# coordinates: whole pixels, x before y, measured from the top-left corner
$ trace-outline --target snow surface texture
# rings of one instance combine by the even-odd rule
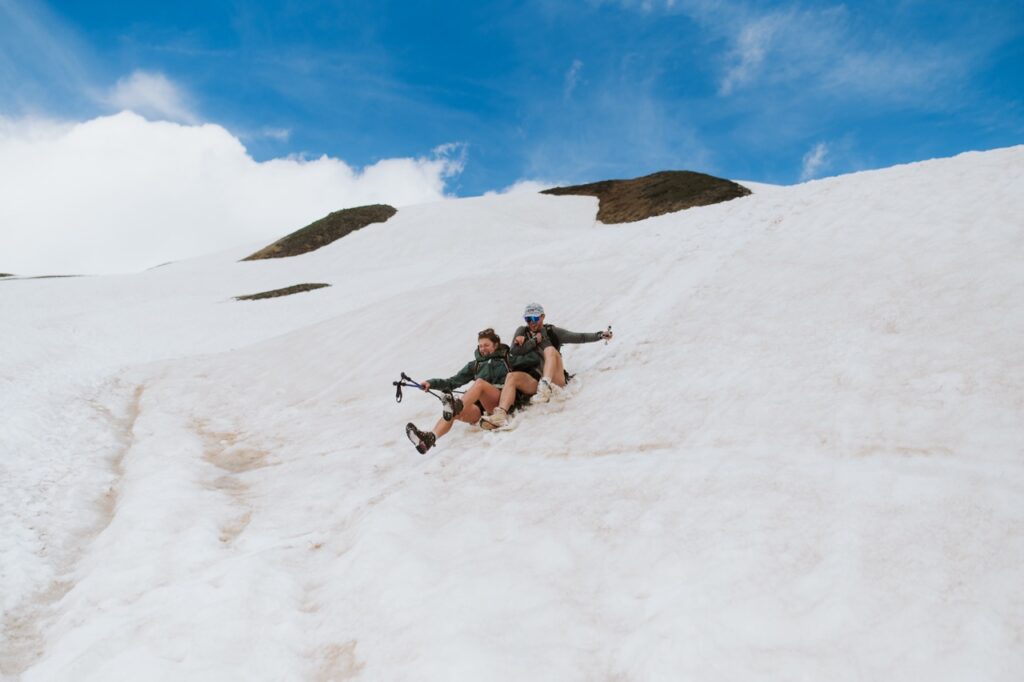
[[[750,197],[623,226],[595,224],[596,199],[516,194],[422,205],[313,253],[289,259],[236,263],[262,243],[129,276],[0,282],[0,604],[3,610],[0,672],[26,681],[61,680],[1020,680],[1024,653],[1024,146],[778,188],[758,186]],[[390,382],[403,370],[418,378],[452,373],[471,358],[477,330],[493,325],[508,341],[526,301],[543,301],[554,324],[588,332],[614,325],[613,342],[565,347],[566,365],[581,378],[568,400],[529,409],[512,431],[488,433],[459,423],[426,458],[415,453],[402,432],[407,420],[429,429],[440,413],[437,400],[411,392],[396,406]],[[267,301],[235,302],[232,296],[306,281],[327,281],[331,288]]]

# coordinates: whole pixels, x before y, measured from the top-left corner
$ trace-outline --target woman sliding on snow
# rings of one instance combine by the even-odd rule
[[[518,395],[534,395],[532,402],[546,402],[566,385],[569,375],[564,369],[560,348],[564,343],[576,344],[610,340],[613,335],[610,328],[606,331],[591,333],[576,333],[545,323],[544,308],[538,303],[531,303],[524,309],[524,320],[526,324],[516,329],[509,359],[515,363],[517,370],[521,362],[527,367],[525,371],[512,371],[507,377],[500,396],[499,403],[489,416],[481,418],[480,427],[487,429],[495,429],[507,425],[509,411],[515,402]],[[536,367],[543,365],[543,373],[531,368],[531,364]]]
[[[406,428],[407,435],[421,454],[426,453],[443,436],[451,429],[456,418],[467,423],[475,423],[497,406],[506,376],[511,369],[508,358],[509,347],[501,343],[500,338],[493,329],[489,328],[478,333],[478,345],[474,359],[455,375],[447,379],[434,378],[424,382],[420,386],[425,392],[432,388],[444,391],[442,399],[442,417],[431,432],[423,432],[410,422]],[[453,396],[451,391],[475,379],[474,383],[460,399]]]

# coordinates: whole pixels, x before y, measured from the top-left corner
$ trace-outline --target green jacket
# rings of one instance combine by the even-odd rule
[[[476,379],[482,379],[496,386],[502,386],[510,369],[508,357],[509,347],[504,344],[500,344],[494,353],[488,356],[483,356],[478,349],[474,350],[475,359],[467,364],[455,375],[446,379],[436,378],[428,379],[432,389],[444,391],[451,391]]]
[[[586,333],[573,332],[545,323],[540,330],[541,338],[539,343],[526,325],[520,326],[513,335],[513,339],[523,335],[527,338],[522,345],[514,346],[510,349],[510,358],[515,368],[519,369],[519,363],[529,361],[534,363],[538,367],[543,364],[543,351],[548,347],[555,347],[558,351],[562,345],[567,343],[571,344],[590,343],[603,339],[602,332]]]

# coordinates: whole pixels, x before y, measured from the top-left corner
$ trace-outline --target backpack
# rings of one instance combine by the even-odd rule
[[[501,344],[492,356],[488,356],[488,361],[492,358],[500,353],[500,358],[506,366],[507,372],[513,371],[512,366],[509,360],[509,355],[508,348],[505,344]],[[474,359],[472,363],[472,371],[475,377],[481,364],[479,360]]]
[[[562,344],[560,340],[554,332],[553,329],[553,325],[549,324],[545,324],[544,327],[553,346],[559,353]]]

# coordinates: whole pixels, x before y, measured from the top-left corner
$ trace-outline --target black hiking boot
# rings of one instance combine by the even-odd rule
[[[452,393],[446,392],[442,397],[442,415],[445,421],[451,421],[460,414],[463,408],[463,403],[461,399],[455,398]]]
[[[435,445],[436,439],[436,435],[432,432],[421,432],[414,424],[410,423],[406,427],[406,432],[407,436],[414,445],[420,454],[425,454],[429,449]]]

